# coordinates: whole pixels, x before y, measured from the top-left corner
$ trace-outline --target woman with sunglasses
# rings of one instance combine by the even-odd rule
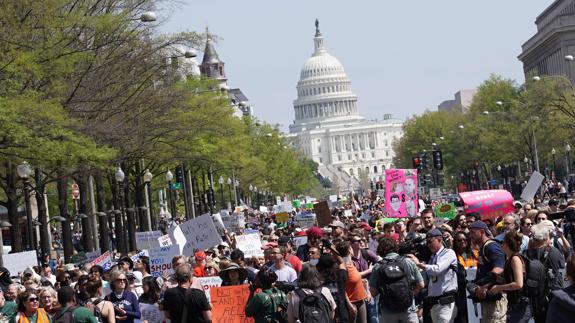
[[[53,288],[49,287],[44,287],[39,290],[40,306],[52,317],[59,311],[61,307],[59,305],[57,301],[57,293]]]
[[[121,271],[113,271],[110,277],[112,291],[106,298],[106,300],[112,302],[114,305],[116,319],[128,323],[134,323],[135,319],[140,319],[141,316],[139,303],[136,295],[128,290],[127,287],[128,281],[125,273]]]
[[[18,306],[17,308],[18,312],[16,315],[14,322],[17,323],[51,323],[52,321],[44,309],[39,307],[39,298],[35,292],[29,290],[25,291],[18,296]]]
[[[520,230],[523,235],[529,237],[531,237],[531,230],[533,223],[533,222],[529,217],[525,217],[520,220]]]

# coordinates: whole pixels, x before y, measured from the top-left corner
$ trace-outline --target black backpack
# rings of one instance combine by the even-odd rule
[[[86,307],[91,310],[92,313],[96,319],[98,323],[104,323],[108,321],[104,319],[104,318],[99,307],[97,305],[104,301],[98,298],[93,302],[89,301],[86,303]]]
[[[391,260],[384,259],[381,264],[380,275],[382,286],[380,290],[381,295],[380,298],[381,305],[394,312],[404,312],[413,304],[414,294],[408,279],[408,269],[405,257],[398,257],[398,258]]]
[[[275,308],[275,311],[265,317],[266,321],[270,323],[288,323],[287,314],[287,310],[288,304],[283,302],[285,299],[285,294],[281,291],[277,290],[270,293],[263,292],[269,297],[273,307]]]
[[[72,306],[61,312],[57,313],[53,320],[54,323],[74,323],[75,321],[73,312],[79,307],[77,306]]]
[[[335,312],[334,321],[338,323],[349,323],[350,321],[349,314],[347,310],[347,302],[345,293],[341,293],[336,282],[331,282],[323,285],[323,287],[327,288],[330,292],[337,306]]]
[[[534,316],[537,316],[545,313],[548,301],[548,297],[550,293],[550,289],[551,277],[549,277],[551,270],[546,266],[546,260],[549,252],[545,251],[542,256],[544,260],[542,262],[538,252],[534,254],[531,252],[525,252],[520,255],[525,266],[526,272],[524,279],[523,295],[529,298]]]
[[[299,298],[299,305],[298,318],[301,323],[323,323],[331,321],[331,307],[328,301],[323,294],[321,294],[320,290],[314,290],[312,294],[308,294],[301,289],[297,288],[295,291]]]

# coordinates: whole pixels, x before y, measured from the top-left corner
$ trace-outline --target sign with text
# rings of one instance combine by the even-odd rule
[[[173,257],[180,254],[180,246],[176,244],[167,247],[155,248],[149,250],[149,259],[151,274],[155,277],[160,277],[165,272],[171,275],[174,271],[171,262]]]
[[[109,251],[106,251],[105,253],[101,255],[90,263],[92,266],[97,265],[101,266],[105,270],[107,270],[111,268],[112,264],[112,260],[111,255]]]
[[[136,232],[136,245],[139,250],[143,250],[148,249],[160,247],[158,239],[162,234],[160,231],[148,231],[144,232]]]
[[[434,200],[439,201],[442,197],[442,195],[441,188],[430,188],[429,191],[430,196],[431,200]]]
[[[533,199],[544,180],[544,176],[540,173],[536,171],[534,171],[530,178],[521,195],[521,199],[525,200],[525,201],[529,202]]]
[[[472,191],[459,193],[460,198],[463,200],[465,214],[477,212],[481,215],[481,219],[489,219],[503,216],[513,211],[513,198],[510,192],[503,190],[482,190],[480,191]]]
[[[172,245],[172,242],[170,237],[167,233],[166,235],[161,236],[157,239],[159,244],[159,247],[166,247]]]
[[[332,220],[331,216],[331,212],[328,205],[327,201],[323,201],[313,205],[313,208],[316,215],[317,220],[319,227],[324,227],[330,224]]]
[[[275,214],[275,222],[278,223],[287,223],[289,220],[289,214],[286,212],[282,212]]]
[[[454,203],[448,203],[450,204],[445,204],[436,206],[434,210],[435,212],[435,216],[438,218],[452,219],[456,217],[457,211]]]
[[[212,287],[210,290],[212,309],[213,322],[240,323],[252,323],[254,322],[253,318],[246,317],[245,312],[245,306],[248,300],[249,294],[249,285],[238,285],[240,286],[217,287]]]
[[[301,228],[309,228],[315,225],[316,219],[316,218],[315,214],[308,213],[308,214],[301,213],[297,215],[295,219],[296,225],[300,227]]]
[[[417,170],[407,169],[385,169],[385,176],[386,185],[385,190],[385,211],[388,217],[392,218],[413,217],[417,215],[418,209]]]
[[[212,215],[212,219],[215,227],[218,232],[219,235],[221,236],[225,235],[225,227],[223,222],[221,213],[217,213]],[[225,216],[227,216],[227,214],[229,213],[225,212]]]
[[[9,270],[11,275],[15,276],[24,271],[26,268],[34,266],[38,264],[37,254],[35,250],[31,251],[28,251],[16,253],[7,254],[3,254],[2,257],[4,266]]]
[[[199,289],[204,291],[209,302],[211,301],[210,290],[214,287],[220,287],[222,283],[222,279],[217,276],[213,276],[215,277],[196,277],[193,279],[192,288],[194,288]]]
[[[143,250],[138,253],[130,257],[130,258],[134,263],[139,260],[141,256],[149,257],[149,255],[148,250]]]
[[[253,256],[263,256],[263,252],[261,248],[262,246],[259,233],[254,233],[250,234],[236,236],[236,244],[237,248],[241,250],[244,254],[245,259],[250,258]]]
[[[221,237],[216,229],[210,214],[205,214],[180,224],[173,233],[175,240],[182,247],[181,254],[191,256],[196,250],[203,250],[211,248],[222,242]]]
[[[226,229],[230,232],[238,233],[239,232],[245,227],[245,219],[244,214],[240,212],[241,213],[234,213],[231,215],[226,216],[222,215],[221,214],[221,219]]]
[[[307,236],[297,236],[292,239],[294,245],[296,249],[300,246],[306,244],[308,239],[307,240]]]
[[[133,322],[140,323],[146,322],[149,323],[163,323],[167,322],[163,311],[161,311],[158,304],[148,304],[143,302],[139,303],[140,307],[141,316],[140,320],[136,320]]]

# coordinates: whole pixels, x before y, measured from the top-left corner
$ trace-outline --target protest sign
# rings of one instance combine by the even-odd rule
[[[477,212],[481,215],[481,219],[489,219],[503,216],[513,211],[513,198],[510,192],[503,190],[482,190],[480,191],[475,191],[458,193],[460,197],[463,201],[465,214]]]
[[[230,232],[237,233],[241,232],[241,231],[245,226],[245,218],[243,213],[233,213],[235,214],[225,216],[221,214],[221,219],[225,228]]]
[[[309,228],[315,225],[316,219],[316,218],[315,214],[307,213],[308,214],[301,213],[297,215],[295,219],[296,225],[302,228]]]
[[[331,212],[328,205],[327,201],[323,201],[312,206],[316,215],[317,220],[319,227],[324,227],[330,224],[332,220],[331,216]]]
[[[171,261],[173,257],[180,254],[180,246],[176,244],[170,246],[158,248],[154,248],[149,250],[149,259],[151,274],[155,277],[160,277],[165,272],[171,274],[174,272]]]
[[[445,204],[436,206],[435,209],[435,214],[437,218],[441,218],[452,219],[456,217],[457,211],[454,203],[448,203],[450,204]]]
[[[541,185],[544,179],[544,176],[540,173],[536,171],[534,171],[530,178],[521,195],[521,199],[526,200],[524,201],[530,202],[534,197]]]
[[[226,235],[225,234],[225,227],[223,222],[221,213],[217,213],[212,215],[212,219],[214,223],[214,225],[220,236]],[[225,212],[226,217],[227,216],[227,212]]]
[[[348,209],[347,209],[345,210],[344,211],[344,215],[345,217],[349,217],[353,216],[353,214],[352,210]]]
[[[177,243],[180,244],[180,248],[182,248],[181,253],[185,255],[191,255],[197,250],[203,250],[211,248],[222,242],[221,238],[216,229],[210,214],[205,214],[191,220],[181,223],[173,233]]]
[[[139,250],[143,250],[148,249],[160,247],[158,240],[158,238],[163,234],[159,231],[146,231],[144,232],[136,232],[136,245]]]
[[[263,256],[263,252],[261,248],[262,246],[259,233],[251,233],[253,234],[248,234],[236,236],[236,244],[237,248],[241,250],[244,254],[245,258],[250,258],[253,256]]]
[[[306,206],[307,209],[313,209],[314,204],[312,203],[314,202],[307,202],[305,206]]]
[[[212,287],[220,287],[222,283],[222,279],[221,278],[217,276],[212,276],[214,277],[197,277],[193,279],[192,288],[200,289],[200,290],[204,291],[209,302],[211,301],[210,296],[210,291]]]
[[[245,308],[249,295],[249,285],[238,285],[240,286],[212,287],[210,290],[210,295],[212,306],[212,312],[213,322],[240,323],[250,323],[254,322],[253,318],[246,317],[245,312]]]
[[[431,200],[439,201],[442,197],[442,195],[441,188],[430,188],[429,191]]]
[[[275,222],[278,223],[285,223],[289,221],[289,214],[286,212],[280,212],[275,215]]]
[[[134,322],[139,323],[145,322],[152,323],[164,323],[167,321],[163,311],[161,311],[158,304],[149,304],[142,302],[139,303],[140,307],[141,317],[139,320],[135,320]]]
[[[89,264],[93,265],[91,266],[98,265],[102,267],[106,270],[110,269],[112,266],[112,260],[111,255],[109,251],[106,251],[106,252],[95,259]]]
[[[259,209],[259,211],[263,213],[267,213],[269,212],[267,206],[260,206]]]
[[[296,250],[298,247],[307,243],[307,236],[297,236],[292,239],[295,247]]]
[[[4,266],[9,270],[11,275],[15,276],[22,272],[27,268],[38,264],[38,260],[36,251],[34,250],[32,251],[28,251],[16,253],[7,254],[3,254],[2,257]]]
[[[301,206],[301,201],[299,200],[292,200],[292,202],[291,203],[293,208],[300,208]]]
[[[292,212],[293,208],[292,203],[288,202],[290,201],[285,201],[280,204],[282,213],[283,212]]]
[[[407,217],[416,217],[418,210],[417,170],[405,169],[385,169],[385,176],[386,183],[385,192],[385,211],[388,217],[394,218]]]
[[[170,237],[167,233],[166,235],[161,236],[157,239],[159,244],[159,247],[164,247],[172,245],[172,242]]]
[[[142,255],[143,256],[148,257],[149,255],[148,250],[143,250],[138,253],[130,257],[130,259],[134,262],[138,261]]]
[[[73,255],[72,254],[71,261],[72,263],[76,263],[77,264],[86,261],[87,258],[85,252],[83,251],[81,251],[77,253]]]

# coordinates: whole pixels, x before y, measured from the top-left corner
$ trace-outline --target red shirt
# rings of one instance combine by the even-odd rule
[[[300,272],[302,268],[302,264],[300,259],[296,256],[292,254],[288,254],[283,258],[290,263],[294,270],[298,273]]]

